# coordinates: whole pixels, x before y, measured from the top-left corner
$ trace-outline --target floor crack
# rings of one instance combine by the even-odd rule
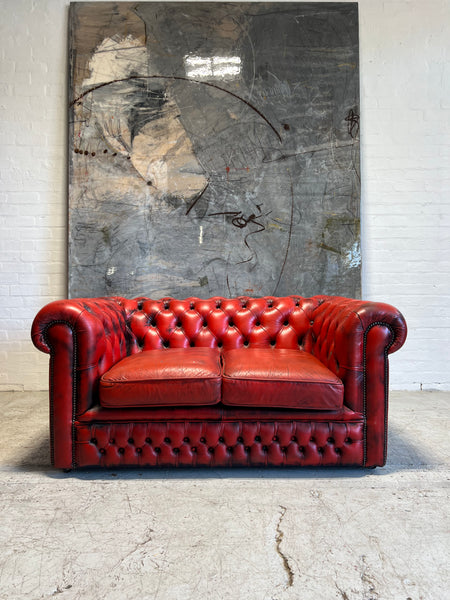
[[[113,569],[114,569],[123,564],[125,560],[137,552],[137,551],[145,546],[152,541],[151,533],[154,533],[154,529],[148,528],[145,533],[146,537],[142,542],[136,543],[134,547],[123,557],[114,565]],[[156,566],[159,568],[159,565]]]
[[[280,557],[282,561],[283,567],[287,575],[287,587],[292,587],[294,580],[294,574],[292,570],[288,560],[286,556],[281,549],[281,543],[284,537],[284,533],[281,528],[282,522],[287,511],[287,508],[279,504],[281,510],[279,519],[276,528],[276,534],[275,538],[276,546],[276,552]]]
[[[342,600],[349,600],[349,598],[346,592],[340,588],[336,582],[335,581],[335,585],[339,593],[341,594]]]
[[[370,600],[376,600],[380,597],[376,589],[376,578],[370,573],[369,566],[366,560],[367,556],[363,555],[360,558],[360,578],[364,585],[369,590],[367,590],[370,594]]]

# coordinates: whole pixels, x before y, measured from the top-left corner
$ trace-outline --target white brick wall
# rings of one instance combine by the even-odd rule
[[[391,357],[391,387],[399,389],[450,389],[450,191],[449,187],[450,173],[449,150],[450,146],[449,41],[450,3],[446,0],[384,1],[360,1],[362,187],[363,288],[365,297],[390,302],[402,310],[408,322],[409,336],[403,349]]]
[[[450,208],[449,203],[450,151],[449,126],[450,103],[449,42],[450,3],[446,0],[360,0],[362,182],[363,292],[365,298],[390,302],[402,310],[409,324],[409,336],[406,346],[391,358],[391,386],[396,389],[450,389]],[[47,385],[47,357],[33,349],[29,337],[31,322],[38,309],[49,300],[66,296],[66,133],[67,0],[2,0],[0,6],[0,222],[0,389],[45,389]]]
[[[44,389],[47,385],[47,357],[37,352],[31,344],[29,334],[32,318],[43,303],[65,295],[65,191],[66,183],[65,134],[67,18],[66,2],[21,0],[3,0],[0,5],[0,131],[1,143],[0,166],[0,215],[1,223],[0,248],[0,389]]]

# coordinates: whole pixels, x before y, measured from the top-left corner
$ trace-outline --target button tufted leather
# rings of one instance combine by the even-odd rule
[[[189,298],[184,300],[139,298],[132,300],[119,297],[63,300],[50,303],[37,314],[32,327],[32,339],[36,347],[50,355],[50,428],[52,463],[61,469],[75,466],[136,464],[143,465],[196,465],[355,464],[372,466],[384,464],[386,455],[388,355],[400,348],[406,339],[406,325],[401,313],[387,304],[327,296],[304,298],[299,296],[251,298],[244,296],[230,299],[219,297],[209,299]],[[122,360],[147,351],[160,351],[168,354],[174,350],[216,349],[222,357],[232,350],[270,349],[272,344],[275,350],[303,350],[316,359],[344,384],[343,408],[332,412],[292,408],[204,406],[136,407],[110,408],[99,405],[99,379]],[[220,429],[224,442],[214,441],[208,432]],[[271,418],[274,425],[268,438],[262,432]],[[336,426],[344,427],[346,434],[342,440],[336,433]],[[285,427],[290,428],[288,440],[281,437]],[[164,444],[164,436],[171,438],[171,444]],[[158,432],[163,429],[167,432],[161,438]],[[99,437],[106,430],[108,438]]]
[[[247,339],[248,345],[265,346],[271,343],[280,347],[298,348],[298,339],[302,339],[308,330],[309,323],[304,312],[295,297],[283,298],[260,299],[242,298],[233,299],[213,298],[209,300],[191,299],[183,300],[165,299],[158,301],[143,299],[136,300],[136,310],[130,313],[130,328],[136,336],[139,346],[145,350],[159,348],[168,342],[171,348],[195,346],[222,347],[226,349],[242,347]],[[149,322],[155,324],[152,331]]]
[[[82,467],[97,464],[111,468],[125,464],[137,466],[256,466],[279,466],[356,465],[361,464],[363,453],[363,423],[259,422],[244,423],[239,421],[202,423],[185,421],[174,423],[157,422],[141,424],[113,423],[77,426],[77,464]],[[98,446],[89,443],[93,432],[98,440]],[[126,443],[132,437],[135,441],[135,446]],[[334,444],[329,443],[330,430],[333,436]],[[344,442],[350,438],[354,441],[350,446]],[[189,444],[182,442],[188,433]],[[110,444],[109,439],[115,439],[117,444]]]

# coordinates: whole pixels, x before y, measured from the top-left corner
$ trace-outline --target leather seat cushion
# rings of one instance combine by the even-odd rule
[[[224,404],[252,407],[290,408],[320,410],[336,410],[342,408],[344,387],[342,381],[311,354],[300,350],[255,348],[243,348],[223,352],[223,383],[222,400]]]
[[[217,348],[179,348],[175,349],[158,349],[145,351],[126,357],[117,363],[100,378],[100,404],[104,407],[114,408],[127,407],[173,406],[188,405],[212,405],[221,401],[221,380],[222,372],[220,352]]]

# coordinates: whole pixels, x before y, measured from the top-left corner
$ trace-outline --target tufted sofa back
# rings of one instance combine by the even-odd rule
[[[216,297],[208,299],[190,298],[181,300],[170,298],[155,300],[143,297],[130,300],[115,298],[124,313],[132,341],[127,353],[166,348],[215,347],[225,350],[244,347],[252,348],[271,347],[283,349],[299,349],[311,353],[344,382],[344,402],[355,410],[362,410],[363,370],[363,342],[364,326],[356,311],[361,305],[361,301],[331,296],[316,296],[309,298],[294,295],[285,297],[267,297],[253,298],[243,296],[231,299]]]
[[[314,340],[313,319],[313,312],[320,304],[320,298],[305,299],[298,296],[268,297],[258,298],[240,297],[233,299],[218,297],[207,299],[191,298],[180,300],[169,298],[154,300],[146,298],[138,298],[134,300],[122,300],[127,316],[128,325],[136,340],[138,351],[164,348],[215,347],[229,349],[245,347],[271,347],[291,349],[298,348],[310,351]]]
[[[406,337],[406,324],[401,314],[391,305],[333,296],[317,296],[305,298],[299,296],[251,298],[243,296],[231,299],[216,297],[208,299],[191,298],[178,300],[171,298],[156,300],[142,297],[134,299],[118,297],[59,300],[44,306],[33,321],[32,338],[37,348],[51,355],[53,377],[51,381],[55,395],[72,393],[75,413],[81,415],[98,403],[98,386],[100,377],[118,361],[137,352],[165,348],[216,347],[223,349],[272,347],[283,349],[300,349],[310,353],[344,382],[344,403],[353,410],[363,412],[367,390],[378,390],[387,380],[387,355],[402,347]],[[70,389],[66,383],[69,379],[73,382]],[[370,380],[367,373],[375,373]],[[378,394],[383,398],[384,389]]]

